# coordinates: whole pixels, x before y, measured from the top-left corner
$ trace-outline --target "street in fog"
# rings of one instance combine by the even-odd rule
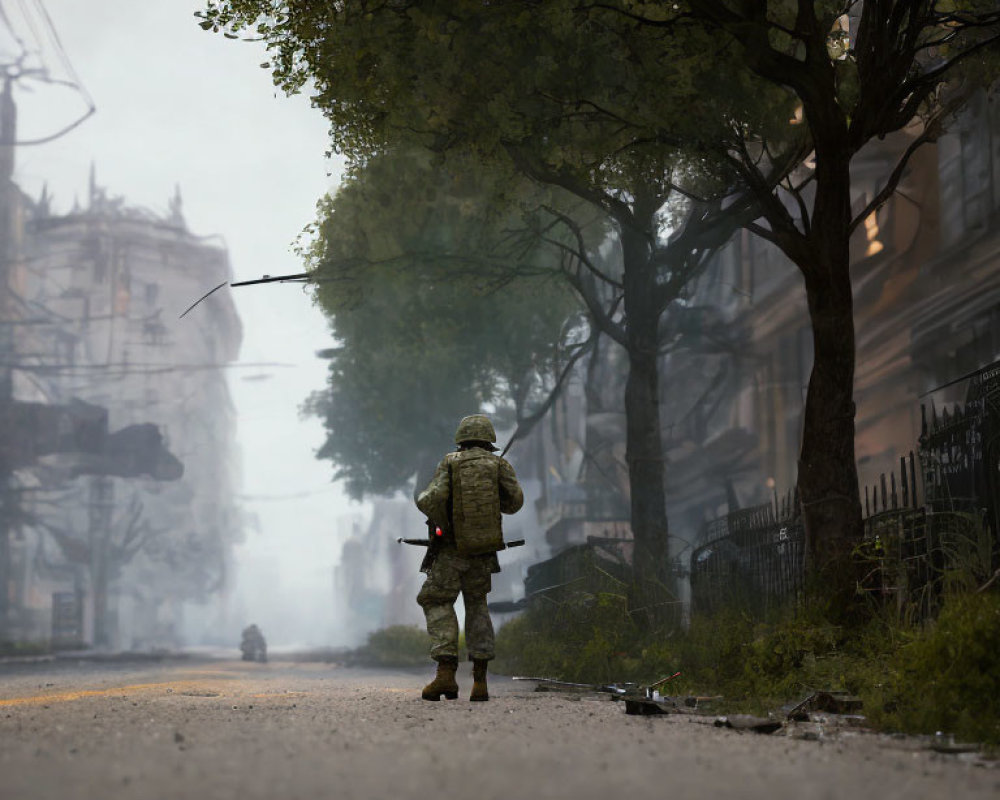
[[[460,668],[460,699],[426,703],[419,694],[425,671],[397,672],[354,669],[331,664],[278,662],[261,665],[224,660],[178,660],[155,663],[58,663],[0,666],[0,770],[4,777],[2,797],[29,800],[45,798],[382,798],[473,797],[477,799],[540,797],[604,798],[735,797],[865,798],[994,797],[1000,788],[1000,771],[988,764],[933,753],[916,741],[853,732],[810,741],[714,728],[712,716],[626,716],[621,703],[531,691],[532,684],[493,677],[490,703],[468,703],[469,666]]]
[[[877,3],[385,3],[260,0],[0,0],[0,800],[154,798],[752,798],[1000,798],[1000,12],[995,4]],[[772,701],[789,705],[766,720],[736,713]],[[606,679],[643,687],[614,702]]]

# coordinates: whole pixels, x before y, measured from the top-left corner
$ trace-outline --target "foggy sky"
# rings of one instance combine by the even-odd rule
[[[204,4],[182,0],[46,0],[45,5],[73,67],[96,105],[96,114],[53,143],[18,149],[15,180],[35,198],[47,183],[55,214],[69,212],[76,196],[85,205],[91,161],[95,163],[98,184],[132,204],[164,214],[176,183],[181,189],[188,228],[197,235],[221,234],[227,245],[236,280],[302,271],[302,263],[288,249],[302,227],[313,219],[315,201],[339,181],[340,164],[326,161],[327,124],[305,97],[284,98],[273,87],[260,44],[228,40],[200,29],[192,13]],[[344,535],[334,530],[339,516],[364,512],[329,482],[330,465],[312,457],[324,434],[318,420],[300,420],[298,406],[307,395],[325,384],[325,365],[313,352],[332,343],[323,317],[297,284],[230,289],[245,328],[240,362],[284,362],[289,368],[235,368],[228,371],[237,411],[247,510],[258,515],[260,531],[247,530],[247,543],[237,550],[237,595],[231,604],[237,614],[261,624],[273,645],[327,637],[329,619],[312,624],[311,613],[329,614],[331,595],[329,573]],[[54,92],[41,111],[35,102],[22,109],[22,130],[57,130],[71,113],[65,93]],[[182,326],[179,308],[163,321]]]

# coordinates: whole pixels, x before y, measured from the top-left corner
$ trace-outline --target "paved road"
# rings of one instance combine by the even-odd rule
[[[537,798],[749,798],[846,799],[993,798],[1000,796],[1000,769],[918,748],[915,742],[852,732],[814,741],[713,728],[705,718],[625,716],[621,704],[530,691],[526,684],[493,678],[490,703],[468,703],[471,676],[461,669],[462,699],[429,704],[418,697],[429,672],[378,672],[315,664],[172,661],[159,664],[76,664],[0,665],[0,799],[91,798],[98,800],[177,798],[404,800],[411,798],[478,800]]]

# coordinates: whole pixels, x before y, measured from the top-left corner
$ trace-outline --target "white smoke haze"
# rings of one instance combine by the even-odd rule
[[[289,246],[313,216],[315,201],[338,183],[341,165],[326,158],[327,124],[304,97],[285,98],[272,85],[259,44],[226,40],[200,29],[193,14],[203,3],[184,0],[48,0],[45,5],[73,71],[69,70],[51,39],[38,46],[54,75],[78,79],[82,92],[41,84],[35,94],[50,101],[20,103],[20,129],[32,135],[58,131],[86,111],[91,97],[97,113],[53,142],[18,148],[15,181],[36,199],[46,187],[54,214],[68,213],[78,201],[86,204],[90,166],[107,195],[163,215],[179,186],[187,228],[197,235],[218,235],[225,240],[236,281],[303,270]],[[309,393],[324,387],[326,364],[314,352],[331,344],[325,320],[301,287],[293,284],[230,289],[244,326],[239,366],[228,370],[242,461],[242,505],[246,512],[245,541],[236,548],[225,590],[211,603],[186,609],[182,630],[188,644],[237,646],[241,627],[257,622],[272,646],[351,644],[358,635],[346,617],[351,612],[333,603],[333,575],[341,546],[357,527],[364,532],[370,510],[352,502],[330,480],[331,466],[313,458],[324,437],[319,420],[299,418],[299,406]],[[180,307],[164,324],[184,325]],[[7,40],[1,46],[13,52],[19,43]],[[208,313],[204,305],[190,314]]]

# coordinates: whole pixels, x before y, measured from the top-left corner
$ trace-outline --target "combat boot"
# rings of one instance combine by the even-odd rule
[[[474,681],[472,691],[470,697],[470,701],[488,701],[489,697],[487,683],[487,670],[488,660],[473,659],[473,677]]]
[[[459,688],[455,679],[458,662],[456,657],[444,657],[438,660],[437,672],[434,680],[422,689],[422,696],[423,700],[438,701],[442,695],[447,699],[457,699]]]

